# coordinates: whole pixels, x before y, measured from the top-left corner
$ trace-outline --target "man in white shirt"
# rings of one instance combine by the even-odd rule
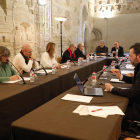
[[[31,68],[37,69],[39,68],[39,64],[34,60],[32,58],[32,49],[28,44],[24,44],[22,47],[21,51],[15,56],[13,63],[17,69],[18,69],[21,74],[26,72],[30,72]]]

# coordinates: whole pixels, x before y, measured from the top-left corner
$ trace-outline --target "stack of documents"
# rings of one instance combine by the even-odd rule
[[[118,106],[92,106],[80,105],[72,112],[74,113],[78,113],[80,115],[89,115],[99,117],[107,118],[108,115],[116,115],[114,114],[121,115],[125,115],[122,111]]]

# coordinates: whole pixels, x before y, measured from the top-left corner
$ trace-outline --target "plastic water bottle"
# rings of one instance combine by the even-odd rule
[[[92,74],[92,84],[91,82],[92,86],[95,86],[97,81],[96,78],[96,73],[94,71]]]
[[[30,70],[30,82],[34,82],[34,75],[33,70]]]
[[[95,53],[94,60],[97,60],[97,55]]]
[[[110,57],[113,57],[113,54],[111,52]]]
[[[115,69],[115,65],[113,61],[112,60],[111,66],[111,70],[114,69]]]
[[[103,72],[102,76],[105,77],[107,76],[106,67],[106,65],[104,65],[103,68]]]
[[[87,64],[89,61],[89,57],[87,57]]]
[[[55,65],[53,63],[52,68],[52,74],[55,74]]]
[[[36,73],[34,73],[34,81],[38,81],[38,77]]]
[[[69,69],[70,67],[70,63],[68,59],[67,61],[67,65],[66,69]]]
[[[78,61],[78,65],[81,65],[80,58],[79,56]]]

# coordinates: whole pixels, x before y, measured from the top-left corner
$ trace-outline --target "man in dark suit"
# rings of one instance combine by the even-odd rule
[[[78,61],[79,56],[80,57],[84,59],[86,59],[87,56],[89,56],[89,53],[86,57],[86,55],[84,55],[82,51],[83,51],[84,47],[83,43],[79,43],[77,46],[77,48],[75,52],[75,54]]]
[[[108,55],[108,47],[105,46],[105,42],[106,41],[102,40],[100,41],[100,45],[96,47],[95,53],[99,56],[104,56]]]
[[[119,70],[115,69],[112,70],[113,74],[115,74],[119,79],[131,84],[132,84],[132,87],[129,89],[122,89],[114,87],[111,84],[107,83],[105,84],[106,90],[111,92],[111,93],[123,96],[128,98],[129,99],[129,103],[126,110],[124,118],[126,120],[136,120],[140,121],[140,43],[136,44],[134,44],[134,45],[130,47],[129,60],[130,60],[132,65],[135,66],[134,72],[134,76],[133,77],[129,77],[124,75],[121,75]]]
[[[61,63],[63,63],[67,62],[67,60],[73,61],[71,60],[76,61],[77,61],[76,54],[75,56],[76,45],[75,44],[71,44],[69,48],[65,51],[62,57]]]
[[[119,46],[120,45],[118,41],[117,41],[115,42],[114,43],[114,47],[112,47],[111,53],[112,53],[114,58],[115,57],[118,58],[116,57],[120,57],[124,56],[124,54],[123,47]]]

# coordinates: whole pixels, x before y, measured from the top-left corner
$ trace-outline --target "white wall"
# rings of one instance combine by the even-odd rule
[[[132,14],[120,14],[106,20],[104,18],[94,17],[94,28],[97,28],[101,30],[102,32],[102,39],[105,40],[110,52],[112,47],[113,47],[114,41],[119,41],[121,46],[124,47],[124,51],[127,52],[129,52],[129,47],[135,43],[136,42],[140,42],[140,13],[136,13]],[[98,44],[98,43],[94,42],[96,43],[93,42],[93,49],[95,49]],[[108,22],[108,36],[107,33],[107,20]]]

